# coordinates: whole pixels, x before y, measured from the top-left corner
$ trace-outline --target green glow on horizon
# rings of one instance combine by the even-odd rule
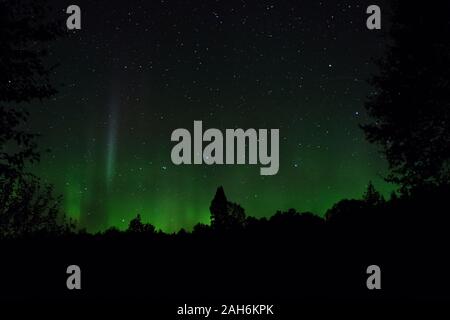
[[[372,89],[365,81],[377,69],[369,62],[383,53],[384,45],[377,32],[367,32],[366,24],[348,26],[348,12],[360,16],[360,8],[353,6],[335,18],[336,30],[326,29],[322,19],[317,19],[317,12],[335,12],[335,3],[317,3],[275,6],[269,14],[262,3],[248,4],[247,10],[259,9],[245,18],[246,25],[239,23],[247,13],[225,10],[229,16],[218,26],[216,18],[206,19],[203,13],[217,11],[216,4],[196,10],[156,2],[146,3],[130,17],[129,2],[122,2],[104,8],[93,3],[86,17],[90,32],[81,32],[53,44],[51,58],[60,65],[53,74],[58,93],[55,97],[30,107],[30,130],[43,134],[38,146],[51,149],[52,153],[43,155],[35,173],[55,186],[55,191],[64,197],[64,211],[93,233],[113,226],[122,229],[139,213],[143,220],[166,232],[192,228],[197,223],[209,223],[209,207],[217,187],[222,185],[229,200],[241,204],[248,216],[269,217],[279,210],[294,208],[301,212],[309,211],[322,215],[336,202],[345,198],[361,198],[369,179],[386,197],[395,187],[382,181],[388,169],[385,160],[365,139],[358,125],[369,121],[364,109],[364,101]],[[176,128],[185,128],[192,132],[194,120],[202,120],[204,129],[215,128],[223,131],[228,128],[280,129],[280,168],[277,175],[264,177],[259,175],[260,165],[173,165],[170,160],[171,134]],[[126,22],[123,28],[112,28],[111,23],[130,20],[138,23]]]
[[[68,180],[73,181],[66,184],[66,188],[64,194],[63,200],[64,206],[63,210],[68,216],[79,221],[82,208],[81,207],[81,189],[80,185],[76,183],[76,180]]]
[[[143,220],[166,232],[174,232],[182,228],[189,230],[197,223],[209,224],[210,215],[209,206],[217,187],[222,184],[230,201],[240,203],[246,211],[247,215],[259,217],[269,217],[279,210],[294,208],[301,212],[309,211],[322,215],[336,202],[345,198],[361,198],[368,181],[372,179],[378,190],[387,196],[394,188],[377,177],[375,169],[368,169],[362,161],[341,166],[340,170],[323,170],[338,158],[318,152],[316,157],[305,163],[305,167],[293,167],[287,155],[282,158],[279,174],[274,176],[260,176],[258,166],[176,166],[161,160],[149,161],[146,168],[140,161],[118,163],[116,175],[111,185],[99,183],[107,177],[95,173],[103,170],[93,169],[98,166],[94,161],[91,168],[79,168],[78,172],[72,172],[67,178],[57,173],[66,170],[64,166],[54,171],[42,171],[49,181],[55,184],[56,191],[64,190],[64,212],[76,220],[89,231],[94,232],[114,226],[122,230],[127,228],[130,220],[138,214],[142,215]],[[41,166],[45,168],[45,159]]]

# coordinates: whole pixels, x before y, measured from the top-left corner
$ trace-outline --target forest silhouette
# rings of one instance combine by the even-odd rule
[[[113,228],[92,235],[78,228],[59,211],[60,200],[52,188],[27,170],[27,164],[39,161],[37,136],[22,129],[29,119],[28,113],[16,105],[37,99],[46,100],[56,93],[49,80],[50,69],[43,64],[46,51],[30,43],[46,43],[61,35],[56,24],[45,19],[29,19],[30,15],[36,16],[45,15],[45,10],[36,2],[16,1],[13,10],[0,1],[0,122],[0,231],[2,250],[1,274],[13,275],[2,280],[0,298],[110,298],[125,297],[162,299],[209,298],[295,299],[306,297],[376,299],[405,298],[449,298],[448,289],[449,284],[447,254],[449,242],[450,144],[450,41],[446,35],[450,30],[448,19],[449,5],[423,6],[404,1],[396,1],[389,35],[391,40],[385,56],[377,62],[380,71],[370,80],[375,92],[367,98],[366,107],[374,122],[361,125],[369,141],[379,145],[390,166],[390,175],[386,178],[400,188],[385,200],[370,182],[361,199],[342,199],[321,217],[309,212],[279,211],[269,218],[257,218],[246,216],[244,208],[228,199],[223,188],[219,186],[210,204],[211,225],[197,224],[190,233],[184,230],[171,234],[161,232],[137,215],[124,231]],[[66,290],[64,269],[74,262],[84,270],[82,295]],[[379,265],[383,271],[383,290],[379,292],[366,290],[366,268],[372,264]]]

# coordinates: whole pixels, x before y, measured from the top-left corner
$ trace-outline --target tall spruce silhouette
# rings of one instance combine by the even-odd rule
[[[35,176],[26,170],[26,165],[39,161],[39,154],[36,141],[37,135],[25,130],[30,113],[21,107],[28,102],[50,98],[56,92],[50,83],[49,77],[52,70],[44,61],[47,56],[45,46],[59,35],[57,24],[50,21],[44,1],[18,1],[0,1],[0,237],[14,237],[41,232],[64,232],[68,226],[57,222],[62,222],[58,216],[59,198],[53,195],[52,187],[44,184]]]
[[[244,224],[246,217],[244,209],[238,204],[234,203],[228,201],[222,186],[217,189],[215,196],[212,201],[210,206],[211,218],[211,225],[213,229],[220,231],[235,229],[240,227]]]
[[[373,90],[365,106],[373,121],[362,126],[368,140],[381,146],[390,166],[391,173],[386,179],[401,185],[405,191],[419,187],[448,184],[450,176],[450,38],[446,35],[450,34],[450,22],[448,18],[450,7],[449,2],[440,2],[429,6],[409,1],[397,1],[392,19],[392,24],[388,34],[391,40],[385,56],[378,61],[379,73],[370,80]]]
[[[225,224],[227,217],[227,211],[228,201],[225,195],[224,189],[221,185],[217,190],[215,195],[212,201],[210,206],[211,218],[211,226],[215,229],[221,229]]]
[[[385,201],[383,197],[375,188],[372,182],[373,181],[369,181],[366,190],[363,195],[363,201],[367,204],[371,206],[375,206],[380,204],[384,202]]]

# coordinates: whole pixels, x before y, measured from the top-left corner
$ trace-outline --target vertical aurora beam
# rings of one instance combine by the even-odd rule
[[[114,178],[116,161],[117,147],[117,134],[118,128],[119,106],[119,102],[118,98],[116,94],[112,94],[109,104],[108,123],[107,141],[106,152],[106,185],[108,190],[109,190]]]

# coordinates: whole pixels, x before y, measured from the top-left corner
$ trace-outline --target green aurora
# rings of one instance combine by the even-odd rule
[[[53,184],[57,193],[63,196],[63,211],[78,221],[80,226],[94,232],[113,226],[123,230],[137,214],[160,229],[171,233],[182,228],[190,230],[196,223],[209,223],[209,206],[217,187],[223,185],[229,199],[242,205],[250,216],[269,217],[277,211],[292,208],[321,215],[336,202],[345,198],[360,198],[369,180],[386,196],[395,188],[383,181],[387,166],[375,147],[366,142],[358,124],[368,121],[363,104],[371,89],[366,81],[376,70],[370,60],[382,52],[384,44],[379,35],[366,29],[364,6],[343,7],[339,2],[303,4],[292,8],[283,4],[266,7],[261,4],[242,5],[241,1],[229,1],[214,9],[208,5],[186,7],[182,2],[174,1],[170,7],[158,2],[135,1],[115,3],[79,1],[83,12],[83,28],[52,44],[49,59],[61,65],[54,70],[54,82],[59,92],[54,99],[31,105],[31,129],[42,134],[39,144],[43,150],[49,148],[52,152],[43,154],[40,164],[33,170],[46,181]],[[192,130],[193,120],[202,120],[205,128],[253,128],[280,129],[280,170],[276,176],[259,176],[259,165],[173,165],[170,159],[172,131],[179,127]]]
[[[126,228],[130,220],[138,214],[142,215],[144,220],[165,231],[176,231],[182,228],[189,229],[198,222],[209,223],[209,205],[217,187],[223,185],[229,198],[241,204],[249,215],[258,217],[269,216],[280,210],[292,208],[302,211],[310,211],[321,215],[336,202],[344,198],[360,198],[369,180],[373,181],[379,190],[386,195],[395,188],[383,181],[382,177],[385,173],[385,163],[375,148],[367,143],[358,127],[361,118],[346,119],[346,123],[353,122],[354,128],[351,132],[336,123],[318,125],[305,122],[303,126],[286,126],[286,114],[272,115],[271,123],[280,123],[280,170],[276,176],[259,176],[259,165],[172,165],[169,153],[174,143],[169,140],[172,129],[183,127],[192,130],[193,120],[202,118],[191,115],[179,120],[160,123],[158,129],[149,127],[146,119],[134,122],[133,129],[117,127],[116,138],[111,140],[111,129],[106,121],[102,128],[87,129],[74,126],[67,137],[59,135],[46,135],[40,140],[43,145],[55,146],[49,154],[45,154],[38,168],[38,174],[55,185],[55,190],[62,193],[64,201],[64,211],[92,231],[101,230],[111,226]],[[204,123],[205,126],[225,129],[224,122],[229,127],[258,128],[267,123],[262,119],[258,122],[238,121],[224,117],[219,121],[210,120]],[[132,107],[145,109],[145,102]],[[55,125],[52,130],[67,131]],[[70,146],[63,143],[65,139],[71,141]]]

